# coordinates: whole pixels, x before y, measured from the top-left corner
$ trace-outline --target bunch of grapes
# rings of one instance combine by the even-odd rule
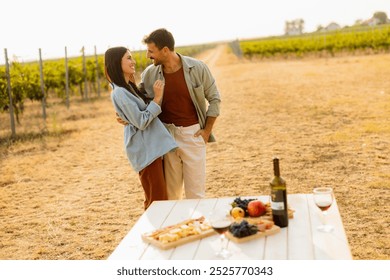
[[[241,197],[236,197],[238,198],[235,198],[231,205],[233,206],[231,207],[238,207],[242,208],[245,212],[245,215],[248,216],[247,209],[248,204],[251,200],[252,201],[256,199],[241,199]]]
[[[256,225],[250,224],[245,220],[244,220],[239,223],[236,222],[231,225],[229,229],[229,230],[235,237],[240,238],[252,235],[257,233],[258,232],[258,228]]]

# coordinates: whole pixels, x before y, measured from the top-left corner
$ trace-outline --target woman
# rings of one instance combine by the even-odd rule
[[[135,62],[129,50],[124,47],[115,47],[107,50],[105,54],[105,74],[113,89],[111,96],[113,104],[118,116],[128,124],[124,126],[124,142],[127,156],[134,170],[139,173],[139,177],[145,194],[144,206],[145,210],[155,200],[167,200],[167,192],[163,169],[162,156],[173,149],[177,148],[175,141],[161,122],[157,117],[161,113],[161,109],[160,105],[163,97],[164,84],[161,80],[157,80],[153,85],[154,98],[149,102],[144,94],[140,92],[135,84],[134,73],[135,75]]]

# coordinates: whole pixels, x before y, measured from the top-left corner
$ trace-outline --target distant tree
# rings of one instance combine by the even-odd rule
[[[319,31],[321,31],[325,28],[321,25],[318,25],[316,29],[317,33]]]
[[[357,19],[354,24],[354,26],[358,26],[363,24],[363,20],[361,19]]]
[[[388,21],[389,20],[386,13],[384,12],[378,11],[380,12],[375,12],[373,16],[374,19],[375,17],[378,21],[378,24],[386,24]]]

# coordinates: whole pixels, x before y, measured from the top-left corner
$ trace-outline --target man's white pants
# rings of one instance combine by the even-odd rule
[[[206,167],[206,145],[201,135],[195,138],[194,134],[200,129],[200,125],[198,124],[186,127],[178,127],[172,124],[165,124],[167,128],[173,136],[178,146],[177,150],[167,153],[164,157],[164,169],[168,195],[168,199],[183,199],[183,184],[184,182],[185,198],[201,198],[205,197]]]

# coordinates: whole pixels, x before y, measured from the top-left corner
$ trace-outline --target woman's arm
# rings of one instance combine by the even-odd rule
[[[163,95],[164,86],[164,82],[158,79],[154,84],[153,88],[155,93],[153,101],[149,103],[145,110],[141,110],[137,102],[141,102],[136,97],[132,95],[122,88],[118,88],[118,91],[113,91],[113,101],[117,108],[119,109],[116,114],[116,118],[119,123],[123,125],[131,124],[140,129],[145,129],[149,125],[151,121],[161,113],[161,109],[160,105],[162,101]]]

